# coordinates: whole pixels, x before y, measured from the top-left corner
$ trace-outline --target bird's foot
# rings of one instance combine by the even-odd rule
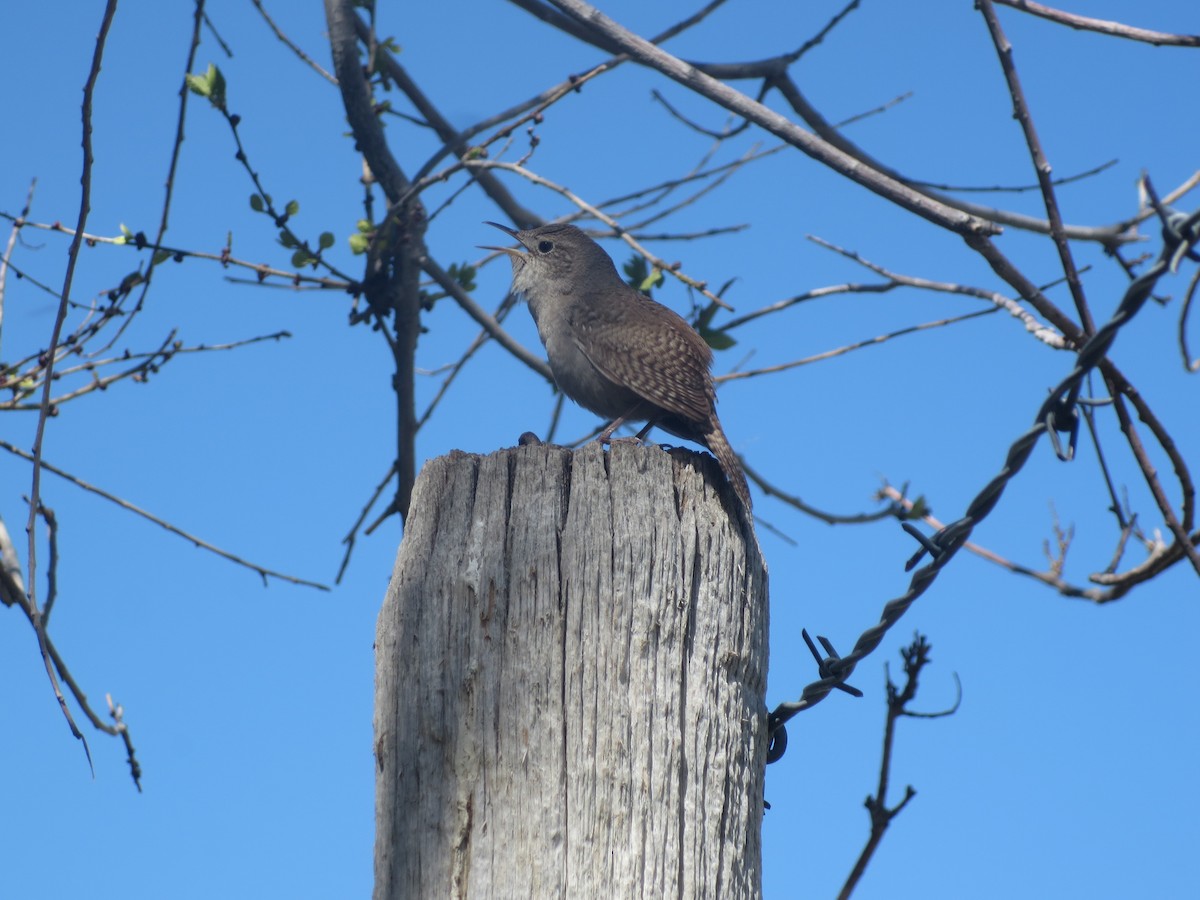
[[[645,442],[641,436],[633,435],[635,436],[616,437],[600,435],[596,440],[604,445],[609,446],[620,444],[629,444],[637,446],[643,445]]]

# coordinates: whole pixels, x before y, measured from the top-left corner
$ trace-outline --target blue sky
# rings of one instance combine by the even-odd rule
[[[3,894],[15,897],[358,897],[370,892],[373,815],[371,724],[374,625],[401,534],[395,519],[358,543],[347,577],[331,594],[259,579],[49,475],[41,492],[60,520],[59,596],[50,631],[95,705],[110,691],[124,706],[145,774],[143,795],[132,789],[119,743],[89,731],[95,779],[53,701],[31,629],[15,610],[0,618],[0,776]],[[766,897],[834,896],[868,835],[863,800],[876,784],[883,722],[883,667],[919,629],[934,645],[915,708],[950,706],[960,677],[964,702],[955,717],[899,723],[890,803],[911,783],[918,794],[893,824],[856,897],[1187,896],[1200,893],[1194,854],[1200,728],[1190,691],[1200,591],[1195,573],[1181,567],[1099,609],[961,553],[852,678],[864,699],[836,695],[792,722],[788,755],[767,772],[764,883]],[[122,383],[67,405],[47,429],[45,459],[261,565],[331,584],[342,556],[341,540],[393,457],[390,357],[377,335],[346,327],[347,297],[231,283],[218,265],[192,261],[158,270],[147,308],[116,349],[156,347],[174,328],[185,345],[233,342],[286,329],[293,337],[228,352],[179,356],[145,384]],[[1072,359],[1036,343],[1014,319],[991,316],[721,389],[720,417],[735,448],[778,486],[835,512],[869,511],[881,479],[912,485],[947,522],[985,485]],[[1034,177],[983,22],[970,3],[944,4],[918,25],[909,6],[868,2],[793,69],[806,96],[834,122],[912,94],[847,134],[911,177],[959,185],[1029,184]],[[750,166],[668,224],[680,232],[747,223],[747,230],[698,243],[658,243],[651,248],[716,285],[737,277],[726,298],[742,312],[824,285],[875,280],[866,271],[804,239],[812,233],[902,273],[1011,293],[958,239],[914,219],[792,152]],[[1186,99],[1197,55],[1070,31],[1000,9],[1044,145],[1058,176],[1119,162],[1058,195],[1068,222],[1105,225],[1134,213],[1141,170],[1165,193],[1200,168]],[[197,65],[220,64],[251,160],[275,198],[299,200],[298,231],[336,233],[338,265],[359,272],[345,240],[362,214],[359,170],[337,94],[272,37],[251,4],[213,1],[208,14],[234,55],[229,59],[206,30]],[[758,495],[755,512],[791,541],[760,528],[772,584],[769,706],[796,696],[816,676],[799,629],[828,636],[843,652],[909,582],[902,565],[916,548],[895,523],[828,527]],[[91,232],[153,231],[159,218],[192,7],[132,0],[119,7],[96,97]],[[12,4],[0,14],[7,136],[0,153],[0,209],[16,214],[37,177],[32,220],[73,222],[79,206],[79,100],[100,18],[99,4]],[[503,3],[382,5],[380,31],[402,46],[401,60],[454,123],[465,126],[538,92],[600,58]],[[532,166],[594,202],[685,172],[710,148],[650,99],[653,88],[710,128],[726,117],[668,82],[626,65],[552,109]],[[1076,530],[1065,573],[1078,584],[1108,563],[1115,537],[1091,444],[1081,440],[1078,460],[1066,466],[1044,444],[973,539],[1008,558],[1042,569],[1055,518]],[[252,189],[218,114],[191,102],[167,242],[216,253],[232,230],[234,255],[287,267],[288,255],[246,201]],[[981,307],[969,298],[906,291],[819,299],[739,330],[715,371],[775,364]],[[546,384],[491,345],[480,352],[417,440],[422,460],[457,449],[487,454],[547,425],[554,400]],[[1191,265],[1120,334],[1112,356],[1155,408],[1191,462],[1200,448],[1199,383],[1183,373],[1175,337]],[[817,32],[838,5],[732,2],[668,48],[685,57],[732,61],[784,53]],[[427,239],[442,264],[480,260],[496,211],[468,190],[435,218]],[[56,310],[52,297],[9,277],[0,360],[46,345]],[[418,361],[429,372],[454,361],[476,327],[446,302],[427,315]],[[73,289],[80,302],[103,294],[139,263],[133,251],[102,246],[84,250]],[[1169,31],[1197,31],[1175,2],[1073,4],[1079,11]],[[0,453],[0,511],[23,556],[29,466]],[[1125,283],[1096,246],[1077,248],[1095,315],[1111,314]],[[58,287],[68,242],[27,230],[13,263]],[[293,40],[328,67],[320,5],[272,4]],[[1009,231],[997,243],[1039,284],[1060,276],[1048,241]],[[1105,450],[1148,532],[1162,524],[1104,412]],[[602,8],[645,34],[683,14],[622,1]],[[429,136],[393,123],[394,150],[411,173],[435,148]],[[475,298],[493,308],[508,288],[506,264],[481,271]],[[522,200],[548,218],[570,211],[560,197],[514,182]],[[23,447],[32,444],[33,414],[8,413],[0,435]],[[1040,215],[1038,195],[985,195],[983,202]],[[532,323],[522,308],[508,322],[515,337],[541,353]],[[595,418],[569,405],[561,435],[584,435]],[[726,161],[769,137],[749,132],[718,153]],[[668,285],[657,298],[686,312],[686,293]],[[421,409],[441,383],[430,375],[420,381]],[[431,209],[451,196],[442,186],[427,195]]]

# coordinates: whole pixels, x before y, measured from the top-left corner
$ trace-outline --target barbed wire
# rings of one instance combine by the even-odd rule
[[[781,759],[787,744],[785,723],[798,713],[816,705],[836,688],[860,697],[862,693],[845,684],[859,662],[875,650],[889,630],[934,581],[939,573],[966,543],[975,526],[995,508],[1007,484],[1020,472],[1043,433],[1049,435],[1056,455],[1065,462],[1073,458],[1080,421],[1076,408],[1084,376],[1104,360],[1120,329],[1141,309],[1161,275],[1176,270],[1184,257],[1200,263],[1200,257],[1193,248],[1200,242],[1200,209],[1188,215],[1162,207],[1147,178],[1142,183],[1163,224],[1163,248],[1153,265],[1130,283],[1114,315],[1079,349],[1074,368],[1041,404],[1032,427],[1012,443],[1000,472],[977,494],[962,517],[927,537],[908,522],[901,526],[922,545],[905,568],[910,571],[928,552],[932,561],[913,573],[907,592],[884,605],[879,622],[862,633],[849,653],[841,657],[827,638],[817,637],[828,656],[821,656],[806,631],[801,632],[818,665],[820,679],[805,686],[798,701],[782,702],[768,716],[768,765]],[[1068,436],[1065,450],[1059,434]]]

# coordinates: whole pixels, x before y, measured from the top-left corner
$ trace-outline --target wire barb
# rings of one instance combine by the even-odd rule
[[[1133,317],[1150,297],[1158,280],[1185,258],[1200,263],[1195,247],[1200,243],[1200,209],[1185,215],[1162,205],[1145,174],[1140,187],[1162,222],[1163,246],[1155,263],[1130,283],[1113,317],[1095,332],[1079,350],[1074,368],[1041,404],[1031,428],[1012,443],[999,473],[979,492],[960,519],[943,527],[929,538],[909,523],[901,523],[904,530],[921,544],[921,549],[909,560],[905,570],[911,570],[928,552],[932,561],[913,572],[907,592],[884,605],[879,622],[862,633],[850,653],[841,658],[825,638],[819,638],[829,656],[822,658],[805,631],[801,633],[818,663],[821,679],[806,686],[798,700],[779,704],[768,716],[768,763],[778,761],[786,748],[785,722],[801,711],[813,707],[836,688],[861,697],[861,693],[843,684],[858,663],[877,647],[887,632],[933,582],[941,570],[966,543],[974,527],[986,517],[998,503],[1007,484],[1022,470],[1043,433],[1048,434],[1057,456],[1066,462],[1073,459],[1079,427],[1079,394],[1085,376],[1105,359],[1120,329]],[[1065,452],[1059,434],[1069,435]]]

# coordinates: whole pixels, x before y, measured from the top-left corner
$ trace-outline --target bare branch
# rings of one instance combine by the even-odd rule
[[[1200,553],[1188,532],[1192,523],[1180,520],[1164,490],[1156,468],[1147,453],[1132,419],[1126,407],[1125,398],[1114,391],[1113,400],[1120,428],[1127,441],[1145,481],[1155,501],[1167,527],[1175,537],[1174,545],[1189,561],[1200,576]],[[1187,509],[1192,509],[1189,502]]]
[[[685,285],[700,293],[709,300],[726,309],[731,307],[709,289],[706,282],[695,279],[683,272],[677,263],[668,263],[642,246],[617,220],[563,186],[555,183],[518,164],[487,160],[469,160],[464,163],[469,169],[490,168],[513,172],[535,184],[545,187],[559,194],[577,206],[580,210],[611,228],[616,236],[622,240],[657,269],[670,274]]]
[[[47,583],[47,592],[41,611],[43,628],[48,628],[50,618],[57,596],[57,572],[59,559],[58,542],[58,525],[56,515],[52,509],[40,502],[38,511],[47,527],[47,543],[48,555],[46,579]]]
[[[719,383],[756,377],[767,374],[773,374],[844,355],[865,347],[880,345],[896,338],[936,328],[952,325],[997,312],[998,308],[993,307],[961,315],[922,323],[897,330],[799,359],[762,368],[733,372],[718,376],[714,380]]]
[[[429,214],[418,196],[410,195],[412,184],[394,157],[375,109],[371,86],[365,75],[358,54],[359,33],[364,25],[356,13],[353,0],[325,0],[326,18],[336,77],[346,113],[358,147],[373,179],[377,180],[390,204],[387,216],[378,228],[368,250],[364,285],[368,304],[381,316],[387,310],[396,339],[389,341],[394,363],[393,387],[396,395],[396,449],[397,489],[391,508],[406,518],[416,473],[415,355],[421,327],[420,273],[429,256],[424,240]],[[372,32],[367,28],[365,42],[372,51],[379,49]]]
[[[391,479],[398,471],[394,461],[385,475],[380,481],[342,542],[347,547],[335,578],[335,584],[340,584],[343,576],[349,564],[355,545],[358,533],[371,509],[372,509]]]
[[[1172,552],[1165,546],[1156,547],[1143,563],[1119,575],[1100,573],[1089,576],[1089,581],[1109,587],[1083,588],[1069,582],[1053,571],[1039,571],[1012,561],[989,549],[971,541],[963,543],[964,549],[1015,574],[1034,579],[1050,587],[1064,597],[1083,599],[1096,604],[1103,604],[1120,599],[1134,587],[1159,573],[1183,555],[1177,551]],[[905,497],[903,493],[890,485],[885,485],[880,491],[881,496],[901,505],[910,512],[913,508],[913,501]],[[920,519],[936,531],[944,528],[945,524],[932,514],[923,514]]]
[[[1121,38],[1145,42],[1160,46],[1173,46],[1196,47],[1200,46],[1200,35],[1189,35],[1160,32],[1136,27],[1113,21],[1097,19],[1066,12],[1039,4],[1030,0],[994,0],[994,2],[1079,30],[1086,30]]]
[[[190,91],[187,86],[186,75],[194,70],[196,55],[200,45],[201,20],[207,21],[203,2],[197,2],[195,11],[192,34],[180,82],[179,103],[176,127],[165,186],[165,194],[158,229],[153,243],[156,247],[160,245],[167,231],[176,177],[184,136],[184,129]],[[143,307],[152,280],[156,257],[152,256],[150,264],[146,267],[140,293],[135,308],[135,312]],[[130,315],[117,332],[118,338],[132,319]]]
[[[53,397],[50,407],[55,411],[65,403],[91,393],[105,390],[113,384],[126,379],[143,382],[153,373],[179,355],[230,350],[264,341],[291,338],[291,332],[283,331],[222,344],[186,346],[175,340],[175,334],[173,330],[155,351],[134,353],[128,351],[117,357],[99,359],[89,356],[85,362],[61,369],[54,374],[54,380],[60,381],[72,375],[86,373],[92,375],[91,379],[80,386]],[[10,376],[0,375],[0,388],[10,387],[15,393],[14,397],[6,401],[0,401],[0,410],[35,410],[40,407],[38,403],[25,402],[23,398],[36,391],[44,377],[44,366],[37,365],[22,373],[18,364],[16,373]],[[101,376],[95,373],[104,367],[132,362],[136,364],[112,374]],[[61,351],[58,359],[81,351],[81,344],[77,343],[74,348]]]
[[[734,172],[749,164],[769,157],[787,149],[786,145],[780,144],[765,150],[760,150],[756,144],[735,160],[708,168],[705,167],[721,143],[716,142],[693,169],[685,175],[657,183],[595,204],[600,209],[608,209],[619,204],[640,201],[633,206],[612,213],[614,218],[623,219],[641,210],[655,206],[679,188],[700,180],[715,178],[723,179],[726,173]],[[650,220],[644,220],[630,225],[630,230],[637,231],[645,227]]]
[[[277,38],[283,43],[304,63],[333,85],[337,86],[337,79],[310,57],[284,33],[266,11],[261,0],[252,0],[253,4]]]
[[[79,236],[89,245],[102,244],[128,247],[135,250],[146,250],[170,256],[176,263],[188,258],[194,258],[249,270],[256,274],[256,281],[260,282],[270,277],[285,279],[294,287],[309,285],[315,288],[345,293],[361,290],[361,284],[356,281],[308,275],[296,270],[282,270],[263,264],[240,259],[227,252],[213,253],[151,243],[144,235],[136,234],[131,238],[124,235],[110,236],[84,232],[80,234],[58,222],[47,223],[24,221],[22,227],[60,233],[73,238]],[[19,217],[0,210],[0,218],[16,222]]]
[[[1023,193],[1041,189],[1039,184],[1021,185],[1003,185],[981,186],[940,184],[921,180],[911,180],[912,184],[934,190],[962,193]],[[1114,158],[1090,169],[1068,176],[1057,177],[1051,181],[1054,186],[1062,186],[1084,180],[1099,174],[1116,165],[1119,161]]]
[[[896,517],[904,512],[895,500],[888,507],[872,512],[843,514],[831,513],[815,507],[805,502],[797,495],[783,491],[747,464],[743,457],[739,456],[744,472],[766,495],[778,499],[801,512],[828,524],[863,524]]]
[[[376,57],[400,90],[405,94],[437,134],[443,145],[459,157],[468,153],[469,147],[453,126],[411,78],[406,71],[387,49],[379,48]],[[526,223],[520,227],[531,227],[537,220],[536,215],[526,209],[515,199],[501,182],[486,172],[476,173],[480,185],[488,196],[515,221]],[[370,38],[370,29],[360,16],[354,15],[353,20],[358,38],[366,43]],[[413,195],[407,190],[400,194],[388,196],[393,204],[403,202]],[[414,182],[419,182],[423,175],[418,174]]]
[[[20,214],[14,221],[3,255],[0,259],[0,336],[2,336],[4,313],[5,290],[10,261],[20,230],[29,214],[37,181],[35,177],[31,182],[25,203]]]
[[[42,454],[46,423],[50,412],[50,399],[54,360],[67,313],[76,263],[82,242],[79,234],[83,232],[90,209],[91,177],[93,158],[91,138],[92,126],[91,120],[93,99],[107,38],[116,10],[116,0],[108,0],[94,48],[91,66],[85,85],[81,112],[83,157],[80,204],[75,236],[69,250],[62,291],[51,336],[45,379],[33,444],[33,452],[27,456],[33,463],[28,519],[26,525],[28,544],[28,611],[36,634],[47,675],[61,710],[73,736],[81,742],[91,769],[92,765],[90,750],[85,737],[76,724],[67,705],[50,661],[47,637],[41,611],[36,600],[36,518],[40,505],[40,477],[43,464]]]
[[[638,62],[679,82],[690,90],[751,121],[840,174],[907,210],[940,226],[960,234],[981,236],[996,233],[996,227],[990,223],[952,208],[917,191],[887,174],[864,166],[850,154],[802,129],[780,114],[717,80],[711,75],[669,54],[624,28],[582,0],[548,0],[554,5],[605,38],[612,41]]]
[[[512,337],[500,326],[499,322],[478,305],[462,287],[432,258],[426,257],[422,262],[423,268],[460,306],[473,319],[495,340],[507,351],[528,367],[553,383],[553,377],[545,361],[532,353]]]
[[[409,182],[387,143],[382,127],[375,115],[374,105],[369,86],[363,74],[358,52],[359,29],[366,27],[354,11],[352,3],[341,0],[326,0],[325,7],[335,73],[349,121],[355,132],[357,147],[369,164],[372,175],[380,185],[391,202],[395,202],[408,190]],[[371,35],[367,28],[366,41],[371,42]]]
[[[1193,274],[1185,293],[1179,316],[1178,331],[1178,342],[1185,370],[1192,374],[1200,370],[1200,358],[1193,359],[1188,348],[1187,329],[1188,319],[1198,287],[1200,287],[1200,269],[1197,269]]]
[[[126,510],[135,514],[192,543],[199,548],[215,554],[258,573],[266,584],[269,577],[290,583],[328,591],[328,586],[282,573],[251,562],[201,539],[136,505],[85,481],[43,460],[41,467],[81,488],[107,500]],[[32,454],[4,440],[0,440],[0,448],[27,461],[33,461]]]
[[[1036,173],[1047,213],[1050,235],[1058,253],[1060,261],[1083,330],[1088,336],[1094,332],[1095,326],[1085,298],[1071,250],[1068,243],[1051,176],[1051,167],[1046,158],[1026,101],[1013,58],[1012,47],[1001,27],[990,0],[977,0],[976,5],[985,20],[1010,91],[1015,117],[1021,125]]]
[[[922,182],[908,177],[877,159],[847,138],[810,103],[791,78],[784,74],[776,77],[773,84],[797,113],[814,131],[818,137],[878,175],[904,185],[937,203],[940,208],[954,210],[977,220],[992,224],[991,234],[1000,232],[998,226],[1009,226],[1037,233],[1049,233],[1049,224],[1046,220],[1010,211],[968,202],[930,189]],[[1107,247],[1136,240],[1136,236],[1130,233],[1131,223],[1125,222],[1101,227],[1065,225],[1063,230],[1070,239],[1098,242]],[[930,219],[943,227],[951,227],[938,219]],[[887,199],[894,199],[878,190]]]
[[[964,295],[986,300],[1022,323],[1030,334],[1043,343],[1055,349],[1067,349],[1067,345],[1062,336],[1028,312],[1016,301],[999,293],[971,286],[937,281],[894,272],[867,260],[855,252],[844,249],[815,236],[807,235],[808,239],[817,244],[840,254],[888,279],[893,284],[944,293]]]
[[[1181,510],[1180,523],[1184,529],[1191,530],[1195,521],[1195,484],[1188,465],[1170,433],[1140,392],[1111,360],[1105,360],[1100,369],[1111,395],[1120,394],[1132,404],[1139,418],[1150,431],[1170,461],[1181,491]],[[1152,466],[1147,474],[1153,478],[1157,478],[1156,471]]]
[[[955,675],[959,698],[950,709],[932,713],[911,712],[906,707],[916,696],[920,672],[930,661],[931,646],[923,635],[917,633],[912,644],[903,648],[901,654],[907,679],[903,689],[898,688],[891,680],[889,672],[886,680],[887,712],[879,778],[876,793],[865,800],[871,824],[868,840],[839,894],[839,900],[848,900],[874,854],[892,820],[901,812],[916,793],[912,786],[907,786],[902,800],[895,807],[887,808],[887,800],[896,723],[900,717],[921,718],[938,718],[954,714],[961,703],[961,685]]]

